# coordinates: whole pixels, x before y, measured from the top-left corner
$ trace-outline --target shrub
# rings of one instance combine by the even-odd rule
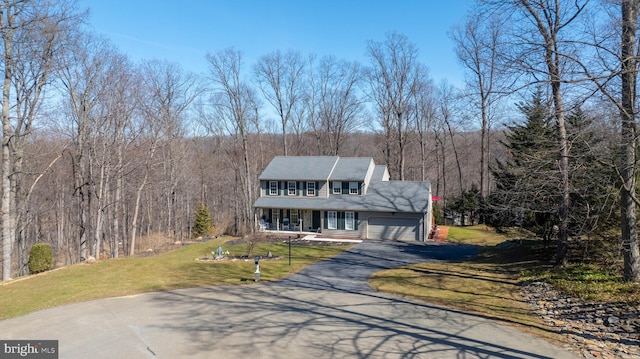
[[[53,267],[53,253],[52,249],[50,245],[45,243],[38,243],[33,245],[31,249],[28,264],[30,273],[33,274],[43,272],[48,270]]]

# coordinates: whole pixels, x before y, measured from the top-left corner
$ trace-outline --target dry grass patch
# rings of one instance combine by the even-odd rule
[[[494,246],[505,241],[507,237],[487,229],[483,226],[449,228],[449,236],[459,243],[482,245],[479,256],[466,261],[452,262],[428,262],[376,273],[370,278],[370,285],[376,289],[417,299],[430,303],[458,309],[515,326],[554,342],[560,342],[561,336],[548,327],[540,317],[535,315],[527,303],[523,301],[520,295],[520,281],[519,274],[524,269],[532,265],[531,250],[528,246],[529,242],[516,242],[511,246]]]

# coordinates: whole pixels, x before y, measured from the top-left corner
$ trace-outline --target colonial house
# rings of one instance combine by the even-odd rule
[[[254,206],[258,213],[262,230],[292,231],[301,232],[317,232],[329,236],[341,236],[368,239],[385,239],[419,241],[428,240],[432,226],[432,200],[430,183],[417,181],[390,181],[387,166],[375,164],[372,158],[349,158],[334,156],[278,156],[273,159],[260,176],[260,194]]]

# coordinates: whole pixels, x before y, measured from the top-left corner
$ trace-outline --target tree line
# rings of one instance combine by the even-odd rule
[[[243,235],[255,230],[255,214],[252,207],[258,193],[258,176],[274,155],[320,155],[369,156],[388,167],[393,180],[429,180],[447,214],[470,207],[484,222],[502,226],[518,223],[558,227],[558,262],[564,261],[567,238],[617,226],[622,232],[627,278],[638,278],[635,179],[635,38],[638,1],[622,1],[621,5],[603,1],[480,1],[470,10],[467,23],[451,30],[457,55],[467,74],[465,85],[458,88],[445,82],[434,84],[426,64],[418,60],[419,49],[404,35],[393,32],[363,44],[367,63],[276,49],[248,65],[241,50],[230,48],[207,52],[208,73],[190,74],[177,64],[159,60],[131,61],[110,42],[86,29],[86,13],[73,1],[4,0],[0,8],[0,31],[3,43],[2,250],[3,281],[27,273],[28,250],[34,243],[49,242],[60,261],[71,264],[89,258],[131,256],[141,249],[140,239],[156,234],[177,242],[189,238],[196,210],[202,205],[209,207],[216,232]]]

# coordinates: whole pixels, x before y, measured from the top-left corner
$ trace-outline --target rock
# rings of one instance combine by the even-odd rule
[[[547,283],[536,281],[521,287],[521,296],[539,316],[543,318],[548,325],[553,327],[566,337],[565,348],[587,359],[640,358],[640,307],[620,304],[589,302],[566,296],[560,293]]]
[[[605,321],[605,325],[610,326],[614,326],[620,323],[620,318],[619,318],[615,316],[609,316]]]

